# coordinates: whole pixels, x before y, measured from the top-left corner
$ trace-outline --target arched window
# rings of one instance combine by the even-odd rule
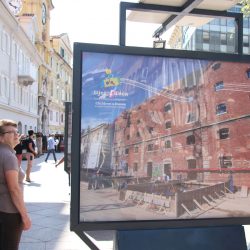
[[[167,121],[165,124],[165,128],[167,129],[170,129],[171,127],[171,121]]]

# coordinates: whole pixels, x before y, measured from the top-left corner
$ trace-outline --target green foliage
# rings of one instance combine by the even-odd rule
[[[242,5],[241,10],[244,15],[245,16],[249,16],[250,14],[250,0],[241,0],[240,3]]]

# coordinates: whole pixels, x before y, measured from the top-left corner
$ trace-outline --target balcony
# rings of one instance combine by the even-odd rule
[[[21,74],[19,74],[18,77],[18,82],[24,86],[32,85],[35,80],[31,75]]]

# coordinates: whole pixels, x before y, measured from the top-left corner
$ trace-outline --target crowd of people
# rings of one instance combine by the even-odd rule
[[[62,158],[58,163],[55,152],[58,151],[59,139],[52,133],[48,138],[40,133],[35,134],[33,130],[29,130],[27,136],[18,134],[17,125],[16,121],[5,119],[0,119],[0,249],[9,250],[17,250],[18,248],[21,236],[23,230],[28,230],[31,226],[31,222],[26,209],[23,197],[23,181],[31,182],[31,171],[34,158],[46,153],[47,153],[45,163],[48,159],[51,153],[54,158],[56,166],[63,162],[64,158]],[[27,160],[26,174],[21,167],[22,160]]]
[[[46,163],[51,153],[52,154],[56,165],[57,161],[57,160],[55,152],[60,152],[59,145],[60,139],[56,138],[54,134],[50,134],[49,137],[45,136],[41,133],[34,133],[34,131],[29,129],[27,137],[26,135],[20,135],[19,138],[19,143],[15,146],[14,150],[16,151],[16,156],[18,160],[18,164],[20,167],[22,160],[27,160],[27,165],[25,179],[27,182],[31,182],[30,175],[34,158],[43,155],[44,153],[48,153],[47,154],[45,161]]]

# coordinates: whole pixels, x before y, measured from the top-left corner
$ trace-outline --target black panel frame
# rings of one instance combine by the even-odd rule
[[[82,77],[82,52],[94,52],[115,54],[132,55],[157,56],[164,57],[172,57],[198,59],[229,61],[250,63],[250,56],[245,55],[218,53],[204,52],[160,49],[133,47],[129,47],[109,45],[80,43],[74,43],[73,79],[73,104],[72,108],[73,112],[72,121],[72,163],[71,176],[72,174],[71,191],[71,201],[70,224],[70,228],[78,234],[83,231],[98,230],[122,230],[151,229],[172,228],[195,227],[200,227],[221,226],[250,224],[250,217],[233,218],[189,219],[146,221],[129,221],[95,222],[80,222],[79,216],[80,204],[80,153],[81,109],[81,95],[82,91],[81,87]]]

